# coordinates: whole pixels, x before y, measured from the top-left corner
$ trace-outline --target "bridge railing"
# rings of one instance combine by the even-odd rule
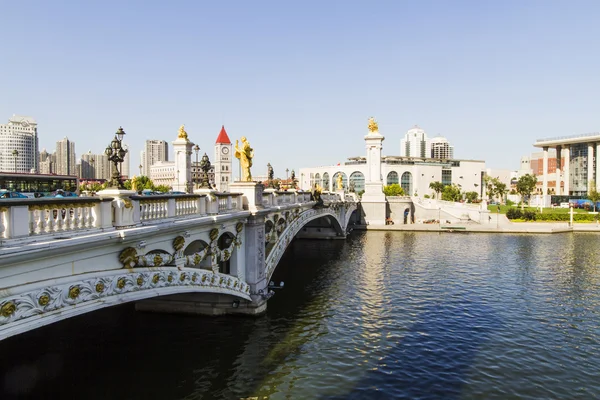
[[[282,206],[292,204],[301,203],[305,203],[310,201],[311,196],[309,192],[298,192],[294,190],[282,191],[271,191],[273,190],[263,192],[263,206],[268,208],[269,207]]]
[[[243,209],[243,202],[241,193],[215,193],[218,209],[217,213],[221,214],[228,213],[241,210]]]
[[[9,239],[48,234],[60,234],[92,229],[112,227],[111,204],[112,198],[44,198],[38,199],[8,200],[0,201],[0,238]]]

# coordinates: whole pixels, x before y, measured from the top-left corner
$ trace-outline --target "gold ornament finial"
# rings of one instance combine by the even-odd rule
[[[187,133],[184,128],[184,125],[181,125],[179,129],[178,138],[179,138],[183,139],[188,140],[188,136]]]
[[[372,117],[369,118],[368,128],[371,134],[372,133],[377,133],[378,131],[378,125],[374,118]]]

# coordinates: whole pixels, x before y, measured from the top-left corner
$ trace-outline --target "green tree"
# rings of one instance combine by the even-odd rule
[[[442,200],[457,202],[461,200],[462,199],[462,195],[461,190],[457,185],[451,184],[453,185],[446,185],[443,190],[442,193]]]
[[[403,188],[398,184],[390,184],[392,185],[388,185],[383,188],[383,191],[386,196],[402,196],[405,194]]]
[[[528,197],[528,205],[529,205],[531,193],[535,190],[536,186],[538,180],[535,174],[525,174],[519,178],[516,184],[516,189],[517,193],[521,196],[522,209],[524,210],[524,205],[525,197]]]
[[[592,201],[593,203],[593,211],[596,212],[596,204],[600,199],[600,194],[597,190],[596,184],[594,180],[589,181],[589,186],[588,199]]]
[[[469,191],[471,192],[466,192],[465,195],[466,200],[468,203],[472,203],[478,200],[478,193],[474,191]]]
[[[429,187],[431,189],[433,189],[436,194],[436,198],[439,198],[439,194],[443,191],[444,187],[444,186],[441,182],[437,181],[433,181],[435,182],[430,182]]]

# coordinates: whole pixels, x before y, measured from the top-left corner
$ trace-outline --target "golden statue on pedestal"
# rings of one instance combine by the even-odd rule
[[[368,127],[369,131],[371,134],[378,133],[378,123],[373,119],[375,118],[371,117],[369,119]]]
[[[240,181],[252,181],[252,178],[250,169],[252,166],[252,160],[254,156],[254,152],[245,136],[241,138],[242,144],[239,148],[239,142],[240,141],[236,140],[235,149],[235,157],[240,160],[241,174]]]
[[[179,138],[183,139],[188,140],[188,136],[187,133],[184,128],[184,125],[181,125],[179,129],[178,135],[178,139]]]
[[[339,190],[343,190],[343,178],[342,173],[339,173],[337,176],[336,181],[337,179],[337,189]]]

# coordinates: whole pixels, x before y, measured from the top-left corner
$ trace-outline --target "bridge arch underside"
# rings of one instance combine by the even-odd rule
[[[345,211],[324,209],[307,211],[291,223],[286,226],[278,236],[274,246],[269,247],[269,242],[266,243],[267,255],[265,261],[265,275],[268,282],[285,251],[294,238],[303,239],[345,239],[348,222],[356,207],[354,207]]]
[[[65,319],[104,308],[128,302],[137,302],[142,300],[175,296],[195,296],[196,301],[212,304],[219,303],[224,305],[221,313],[235,313],[240,301],[251,302],[249,285],[233,276],[196,268],[174,267],[159,267],[122,269],[90,274],[77,275],[45,282],[39,282],[22,286],[15,290],[8,289],[12,294],[5,297],[0,305],[0,340]],[[203,314],[202,310],[196,309],[194,313]]]
[[[337,219],[331,216],[322,216],[324,217],[317,218],[309,222],[299,230],[295,237],[299,239],[341,239],[345,238],[345,230],[340,225]]]

